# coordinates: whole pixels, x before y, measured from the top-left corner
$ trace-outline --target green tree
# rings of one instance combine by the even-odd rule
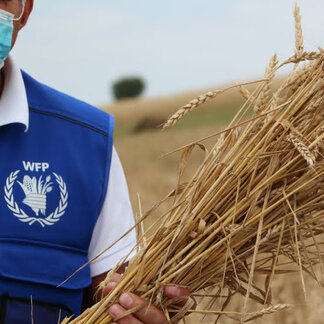
[[[143,80],[141,78],[137,77],[126,77],[128,78],[123,78],[114,82],[112,89],[114,97],[118,100],[118,99],[134,97],[140,96],[143,92],[145,88],[145,84]]]

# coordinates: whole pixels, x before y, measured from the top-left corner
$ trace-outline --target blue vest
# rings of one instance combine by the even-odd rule
[[[91,283],[89,265],[58,288],[58,286],[76,270],[88,261],[88,250],[93,231],[106,194],[109,174],[113,141],[113,117],[93,107],[41,84],[22,71],[29,104],[29,129],[27,133],[21,124],[11,124],[0,127],[0,281],[0,295],[7,294],[14,297],[24,298],[64,305],[70,308],[77,316],[80,312],[84,288]]]

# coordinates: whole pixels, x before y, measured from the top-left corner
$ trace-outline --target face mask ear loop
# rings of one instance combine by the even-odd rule
[[[22,17],[24,13],[25,5],[25,1],[23,1],[23,5],[21,13],[19,17],[18,18],[14,18],[11,20],[15,21],[19,21]]]

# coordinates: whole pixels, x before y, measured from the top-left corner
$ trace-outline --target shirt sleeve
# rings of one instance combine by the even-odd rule
[[[113,148],[112,155],[108,187],[104,203],[100,214],[94,229],[88,253],[89,260],[99,255],[105,249],[115,242],[131,228],[134,226],[134,218],[129,197],[128,189],[123,169],[115,148]],[[97,276],[110,270],[124,257],[132,250],[136,243],[136,231],[134,230],[117,243],[110,249],[97,259],[90,264],[91,277]],[[128,257],[131,258],[134,253]]]

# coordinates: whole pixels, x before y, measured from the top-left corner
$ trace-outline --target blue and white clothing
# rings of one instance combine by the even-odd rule
[[[16,297],[29,298],[23,294],[27,291],[35,291],[34,298],[55,304],[59,302],[69,307],[74,313],[78,315],[82,297],[82,289],[89,285],[92,277],[108,271],[124,256],[132,249],[136,241],[135,230],[92,264],[57,289],[54,288],[76,269],[95,256],[126,232],[134,223],[127,191],[127,186],[119,160],[112,143],[113,118],[105,113],[39,83],[20,71],[10,58],[6,62],[4,71],[5,82],[0,102],[0,145],[2,158],[0,160],[0,182],[4,190],[0,204],[0,293],[7,290]]]

